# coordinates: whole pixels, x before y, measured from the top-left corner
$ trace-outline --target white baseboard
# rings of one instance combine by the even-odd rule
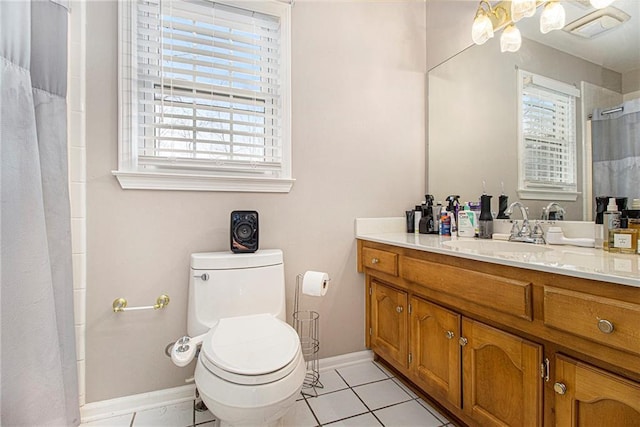
[[[191,384],[183,386],[167,389],[144,393],[117,398],[85,404],[81,408],[81,422],[85,423],[111,417],[128,414],[135,412],[162,406],[172,405],[195,399],[195,385]]]
[[[370,350],[365,350],[363,351],[350,353],[333,357],[325,358],[319,360],[319,366],[320,372],[327,370],[333,369],[337,369],[343,367],[355,364],[373,360],[373,352]]]
[[[195,399],[195,385],[193,384],[173,388],[150,392],[90,403],[86,404],[81,407],[81,417],[82,423],[90,422],[116,416],[122,415],[162,406],[172,405]],[[335,369],[355,364],[373,360],[373,352],[368,350],[321,359],[319,361],[320,371]]]

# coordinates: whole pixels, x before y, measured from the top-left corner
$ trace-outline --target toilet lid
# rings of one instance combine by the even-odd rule
[[[300,346],[298,336],[294,329],[289,325],[270,314],[262,314],[221,319],[209,332],[202,345],[202,351],[207,359],[218,367],[228,372],[241,375],[262,375],[279,370],[291,362],[298,353]]]

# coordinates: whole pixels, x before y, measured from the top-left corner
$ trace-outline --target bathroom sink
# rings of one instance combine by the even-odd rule
[[[485,240],[453,240],[443,242],[442,245],[452,249],[465,250],[489,254],[500,253],[540,253],[552,250],[544,245],[538,245],[530,243],[511,242],[507,241]]]

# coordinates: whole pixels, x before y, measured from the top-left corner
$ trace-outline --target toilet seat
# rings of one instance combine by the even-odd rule
[[[204,367],[213,374],[227,381],[238,384],[251,385],[265,384],[276,381],[288,375],[295,369],[298,355],[301,351],[298,335],[291,326],[270,314],[266,313],[255,315],[243,316],[221,319],[207,334],[203,341],[200,355],[200,359]]]

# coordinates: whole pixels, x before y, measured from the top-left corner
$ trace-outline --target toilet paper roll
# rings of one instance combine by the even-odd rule
[[[313,296],[323,296],[326,294],[328,287],[329,277],[327,273],[324,272],[308,271],[304,273],[302,281],[302,290],[303,294]]]

